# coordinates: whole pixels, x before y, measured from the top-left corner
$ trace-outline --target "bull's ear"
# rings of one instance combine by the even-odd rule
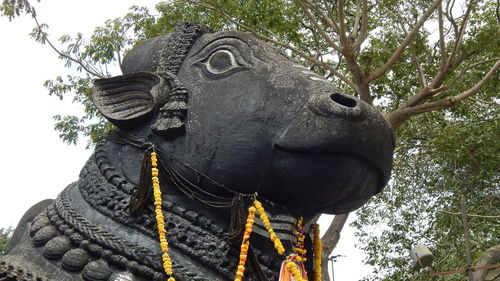
[[[153,73],[147,72],[138,72],[110,78],[94,80],[93,95],[93,100],[100,113],[112,123],[118,127],[124,129],[136,127],[142,121],[152,116],[158,104],[162,104],[162,99],[167,96],[163,93],[170,90],[165,79]]]

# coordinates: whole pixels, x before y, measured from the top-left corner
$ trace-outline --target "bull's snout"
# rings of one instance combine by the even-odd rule
[[[286,186],[296,185],[298,190],[310,188],[309,183],[314,182],[317,187],[318,194],[331,194],[322,204],[329,205],[325,212],[339,213],[351,211],[357,208],[372,196],[381,190],[389,179],[392,165],[392,157],[394,146],[394,138],[392,129],[389,124],[375,108],[357,98],[338,93],[334,91],[326,89],[310,97],[310,98],[278,136],[273,145],[279,153],[275,166],[275,170],[294,171],[288,174]],[[313,205],[321,205],[322,195],[309,202]],[[304,159],[301,163],[293,161],[294,157],[310,158],[310,162]],[[298,174],[296,178],[290,174]]]
[[[359,100],[353,97],[339,93],[323,93],[314,95],[308,102],[308,107],[313,111],[317,113],[322,115],[333,116],[352,120],[362,118],[366,110],[365,108],[365,104]]]
[[[323,153],[341,153],[358,155],[370,161],[381,169],[386,182],[390,173],[392,160],[392,154],[394,146],[394,138],[392,129],[379,112],[373,107],[357,98],[334,92],[323,91],[310,97],[305,106],[298,111],[293,119],[281,133],[275,141],[276,147],[289,151]]]

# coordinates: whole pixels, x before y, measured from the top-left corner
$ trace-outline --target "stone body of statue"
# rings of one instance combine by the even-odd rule
[[[384,187],[390,177],[394,140],[392,129],[377,110],[357,98],[345,95],[321,77],[287,58],[270,45],[241,32],[213,32],[202,24],[180,23],[172,33],[145,41],[132,50],[124,59],[122,76],[95,81],[93,100],[98,109],[116,128],[103,143],[97,145],[94,153],[81,171],[79,180],[65,188],[55,200],[42,201],[27,212],[19,224],[5,256],[0,258],[0,280],[54,280],[61,281],[84,280],[166,280],[157,233],[151,185],[140,185],[147,181],[147,153],[154,149],[158,153],[164,216],[174,277],[178,281],[221,281],[234,280],[248,205],[256,199],[262,202],[271,220],[271,225],[283,243],[287,255],[294,251],[294,228],[298,217],[303,216],[306,221],[319,213],[342,214],[358,208]],[[255,218],[244,280],[277,280],[284,257],[277,254],[261,220]],[[310,236],[306,235],[305,247],[312,253]],[[304,264],[310,274],[312,257]]]

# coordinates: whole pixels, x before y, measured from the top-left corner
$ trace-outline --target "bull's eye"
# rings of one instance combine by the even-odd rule
[[[238,62],[243,60],[240,58],[231,51],[227,49],[219,49],[214,51],[207,56],[205,58],[198,62],[201,65],[204,72],[208,77],[215,79],[226,77],[238,71],[246,69],[246,67],[242,63]]]
[[[206,64],[208,70],[213,73],[215,74],[219,74],[223,72],[227,71],[232,68],[235,67],[239,66],[235,59],[233,54],[230,52],[226,50],[219,50],[212,54],[209,58]]]

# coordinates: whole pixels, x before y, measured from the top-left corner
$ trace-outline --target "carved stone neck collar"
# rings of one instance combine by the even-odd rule
[[[196,266],[206,267],[204,271],[209,275],[204,277],[213,280],[215,278],[232,279],[238,262],[238,247],[231,246],[224,238],[228,227],[215,222],[207,215],[208,211],[204,212],[198,208],[188,209],[189,207],[165,198],[163,205],[164,213],[167,223],[167,234],[173,253],[173,260],[193,260]],[[89,204],[103,214],[131,228],[138,230],[156,241],[157,237],[153,212],[147,210],[141,215],[133,218],[128,212],[128,201],[136,186],[120,174],[111,164],[106,151],[102,145],[98,145],[94,154],[82,170],[78,187],[83,197]],[[265,250],[259,249],[254,249],[259,263],[262,270],[269,280],[276,280],[281,260],[275,254],[264,226],[260,219],[256,219],[254,230],[256,235],[252,236],[255,245],[268,245]],[[285,214],[270,215],[272,225],[288,250],[292,250],[295,242],[292,232],[295,219]],[[248,272],[249,280],[258,280],[252,273]],[[195,280],[190,277],[184,280]],[[227,215],[229,219],[229,209]]]

